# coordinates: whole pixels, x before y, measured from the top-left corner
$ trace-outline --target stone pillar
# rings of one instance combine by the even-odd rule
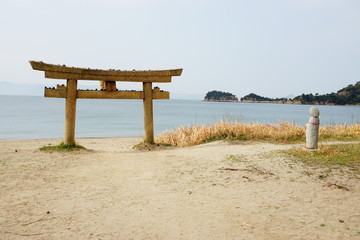
[[[65,124],[64,139],[64,143],[68,145],[74,145],[75,143],[75,129],[76,109],[77,87],[77,80],[67,80],[66,95],[65,116]]]
[[[144,121],[145,137],[144,141],[145,143],[154,144],[154,136],[153,117],[153,108],[152,83],[150,82],[143,82],[143,86],[144,98],[143,102],[144,108]]]
[[[308,122],[306,125],[306,144],[305,148],[308,149],[314,149],[318,148],[318,144],[319,124],[320,124],[319,117],[320,114],[318,108],[314,107],[311,107],[309,111],[310,113],[310,117]]]

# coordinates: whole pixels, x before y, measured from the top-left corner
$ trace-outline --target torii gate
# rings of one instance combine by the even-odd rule
[[[57,84],[57,88],[45,88],[44,93],[45,97],[66,98],[65,111],[65,120],[64,143],[68,145],[75,145],[76,98],[93,99],[143,99],[144,113],[145,143],[154,144],[153,111],[153,99],[169,99],[169,92],[160,91],[158,87],[152,88],[152,82],[158,82],[162,83],[171,82],[171,76],[180,76],[183,69],[137,71],[107,70],[103,70],[86,68],[68,67],[64,65],[59,65],[49,64],[39,61],[29,61],[33,69],[45,72],[45,78],[56,79],[66,79],[66,86]],[[116,81],[139,82],[143,82],[143,91],[119,91],[116,87]],[[77,80],[100,80],[100,90],[77,90]]]

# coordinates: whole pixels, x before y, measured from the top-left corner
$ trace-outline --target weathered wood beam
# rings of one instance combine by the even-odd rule
[[[77,90],[77,98],[88,99],[144,99],[144,92],[142,91],[115,91],[115,92],[84,90]],[[44,92],[44,96],[46,97],[61,98],[66,98],[66,88],[61,89],[57,89],[45,88]],[[169,99],[170,97],[170,93],[168,92],[161,92],[154,90],[152,95],[153,99],[158,99],[156,100],[165,99]]]
[[[92,69],[86,68],[68,67],[64,65],[60,65],[48,64],[43,62],[35,61],[29,61],[29,62],[34,70],[45,71],[45,78],[62,79],[94,80],[114,81],[155,82],[170,82],[172,76],[180,76],[182,73],[182,69],[158,70],[139,71],[135,70],[131,71],[115,70],[110,70]]]
[[[60,65],[50,64],[39,61],[29,61],[29,62],[34,70],[49,71],[61,72],[76,73],[85,73],[99,75],[131,75],[154,76],[168,75],[173,76],[180,76],[182,72],[182,69],[159,70],[108,70],[96,69],[84,68],[72,67],[68,67],[64,65]]]
[[[61,72],[45,71],[45,78],[56,79],[68,79],[89,80],[93,80],[112,81],[116,81],[137,82],[171,82],[171,76],[165,76],[167,75],[160,76],[144,75],[146,76],[138,75],[97,75],[85,73],[67,73]]]
[[[154,92],[153,90],[152,99],[157,100],[166,99],[170,99],[170,93],[168,92]]]
[[[66,88],[62,89],[57,89],[45,88],[44,91],[44,97],[61,98],[66,98]]]
[[[99,91],[94,91],[78,90],[77,96],[78,98],[87,99],[143,99],[144,95],[143,92],[139,91],[119,91],[115,92]]]

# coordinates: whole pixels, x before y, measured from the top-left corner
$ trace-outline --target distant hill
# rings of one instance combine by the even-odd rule
[[[214,90],[207,93],[204,99],[204,101],[212,101],[227,102],[231,102],[238,101],[238,99],[235,95],[231,94],[232,93],[218,91]]]
[[[278,98],[274,99],[257,95],[258,94],[251,93],[241,98],[242,103],[243,102],[285,102],[289,99],[285,98]]]
[[[314,95],[310,93],[311,94],[303,94],[296,97],[292,100],[302,103],[300,104],[309,104],[332,105],[360,105],[360,81],[359,81],[353,85],[351,84],[344,88],[336,92],[338,93],[333,93],[321,95],[317,94]]]
[[[260,96],[253,93],[247,95],[240,99],[243,102],[267,102],[280,103],[299,104],[303,104],[326,105],[360,105],[360,81],[353,85],[351,84],[344,88],[336,92],[338,93],[333,93],[321,95],[317,94],[313,95],[312,93],[308,94],[303,94],[295,97],[291,99],[285,98],[269,98]]]
[[[44,85],[36,84],[21,84],[8,82],[4,81],[0,81],[0,95],[24,95],[35,96],[39,96],[43,95],[44,89]]]

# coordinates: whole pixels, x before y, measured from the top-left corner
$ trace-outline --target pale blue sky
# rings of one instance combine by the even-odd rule
[[[283,97],[291,93],[297,95],[304,93],[329,93],[360,80],[360,0],[352,0],[191,0],[57,0],[1,0],[0,5],[0,59],[1,73],[0,80],[16,83],[38,83],[50,86],[61,80],[49,80],[44,78],[42,72],[33,71],[27,61],[32,60],[41,60],[49,63],[73,66],[109,69],[137,69],[141,70],[183,68],[183,76],[174,78],[172,83],[159,85],[164,89],[172,92],[205,95],[206,91],[217,90],[232,92],[240,97],[252,92],[269,97]],[[126,88],[138,88],[132,85]]]

